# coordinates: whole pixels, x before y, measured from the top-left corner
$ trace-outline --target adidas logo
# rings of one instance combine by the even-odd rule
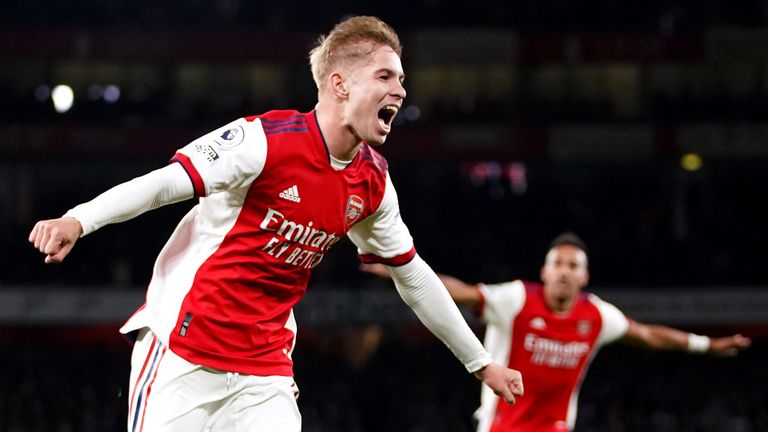
[[[540,330],[544,330],[547,326],[546,322],[543,318],[539,317],[535,317],[529,322],[529,326],[534,329]]]
[[[299,203],[301,200],[298,190],[297,185],[294,185],[282,191],[279,195],[279,197],[293,202]]]

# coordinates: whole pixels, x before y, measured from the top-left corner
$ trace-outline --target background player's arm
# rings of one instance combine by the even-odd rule
[[[482,296],[476,285],[469,284],[449,275],[437,273],[438,277],[445,286],[453,300],[458,304],[475,308],[482,302]],[[382,264],[363,264],[359,267],[364,271],[376,275],[380,277],[390,279],[390,274],[386,266]]]
[[[628,329],[622,340],[651,349],[687,351],[705,353],[717,356],[733,356],[750,345],[750,339],[738,334],[726,337],[712,338],[697,335],[661,325],[645,324],[630,320]]]
[[[467,283],[452,276],[438,273],[438,276],[446,287],[453,300],[458,304],[475,308],[481,304],[482,300],[482,295],[476,285]]]
[[[46,255],[45,263],[60,263],[71,251],[79,237],[86,235],[107,224],[126,221],[152,209],[193,197],[193,184],[180,164],[174,163],[114,187],[88,202],[77,206],[69,211],[62,218],[39,221],[32,229],[28,240],[41,252]]]

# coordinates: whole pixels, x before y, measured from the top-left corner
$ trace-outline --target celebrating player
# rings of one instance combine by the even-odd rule
[[[311,70],[318,89],[318,101],[313,112],[276,111],[237,120],[199,138],[177,151],[170,165],[117,186],[66,213],[62,218],[37,222],[28,238],[50,263],[59,263],[69,254],[78,239],[107,224],[124,221],[161,206],[199,196],[199,203],[182,219],[157,258],[144,305],[120,328],[123,333],[137,335],[132,358],[128,427],[130,431],[300,431],[301,421],[295,398],[298,393],[293,377],[291,356],[297,334],[292,309],[305,292],[311,272],[335,243],[348,233],[364,263],[387,263],[400,294],[425,324],[452,350],[465,367],[509,403],[524,392],[520,373],[494,363],[464,320],[437,276],[417,254],[411,236],[400,216],[396,193],[390,179],[386,160],[370,147],[384,142],[406,95],[399,38],[392,28],[375,17],[353,17],[338,24],[310,53]]]
[[[582,291],[589,281],[587,249],[583,241],[571,232],[559,236],[552,242],[540,274],[543,285],[519,280],[493,285],[480,284],[470,285],[451,276],[439,275],[456,303],[476,308],[486,325],[485,348],[492,353],[495,361],[520,371],[525,376],[527,393],[514,407],[498,404],[484,388],[481,393],[481,405],[475,414],[479,432],[517,431],[522,432],[559,432],[572,430],[575,424],[578,394],[582,380],[590,361],[601,346],[619,339],[652,349],[685,350],[696,353],[707,353],[718,356],[732,356],[749,346],[751,340],[740,335],[713,339],[663,326],[643,324],[628,318],[613,305]],[[389,275],[383,265],[364,265],[362,269],[380,276]]]

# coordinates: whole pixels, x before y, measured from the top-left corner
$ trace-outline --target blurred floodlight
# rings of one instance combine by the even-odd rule
[[[49,87],[44,84],[40,84],[35,90],[35,97],[38,101],[43,102],[47,100],[50,96],[51,95],[51,91]]]
[[[421,112],[418,106],[412,105],[406,107],[405,108],[403,113],[406,119],[410,121],[415,121],[419,119],[421,115]]]
[[[701,168],[702,164],[702,159],[700,155],[695,153],[687,153],[682,156],[681,161],[681,165],[684,170],[692,172],[697,171]]]
[[[101,86],[99,85],[92,85],[88,88],[87,92],[89,100],[95,101],[101,98],[103,94],[103,90]]]
[[[110,103],[114,103],[118,101],[120,97],[121,92],[119,87],[111,84],[104,87],[103,93],[103,97],[106,102]]]
[[[59,113],[66,113],[72,107],[74,100],[74,93],[71,87],[67,85],[58,85],[52,90],[51,97],[52,97],[55,110]]]
[[[509,181],[512,191],[517,195],[521,195],[527,192],[527,170],[525,164],[517,162],[506,165],[505,174]]]

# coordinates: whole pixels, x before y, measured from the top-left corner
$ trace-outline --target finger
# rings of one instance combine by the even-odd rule
[[[60,253],[59,254],[51,255],[50,254],[46,256],[45,261],[46,264],[60,264],[63,259],[63,258]]]
[[[67,241],[66,237],[62,233],[55,229],[50,235],[44,245],[42,252],[50,255],[55,254],[61,251],[62,247]]]
[[[510,382],[510,387],[513,393],[517,396],[523,396],[524,392],[524,388],[522,380],[516,379],[515,379]]]
[[[35,243],[35,247],[41,252],[46,253],[45,248],[50,238],[50,231],[47,227],[43,225],[39,231]]]
[[[45,263],[50,264],[56,264],[61,263],[64,259],[70,252],[74,245],[73,243],[67,243],[58,253],[54,254],[50,254],[46,256]]]
[[[723,344],[726,348],[731,348],[739,350],[740,349],[745,349],[750,346],[751,340],[740,335],[735,335],[728,338],[722,338]]]
[[[43,239],[45,235],[45,228],[42,222],[38,222],[33,230],[35,235],[32,240],[35,248],[39,250]]]
[[[37,222],[31,231],[28,238],[29,242],[34,244],[39,228],[40,222]]]
[[[503,391],[503,396],[506,402],[510,404],[515,404],[516,400],[515,396],[511,390],[508,385],[508,387]]]

